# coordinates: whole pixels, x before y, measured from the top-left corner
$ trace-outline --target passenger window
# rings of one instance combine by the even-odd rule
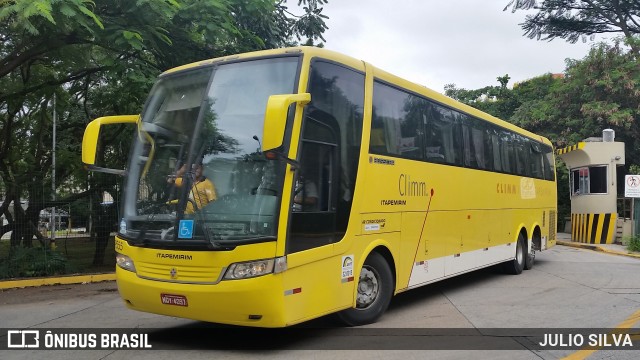
[[[422,152],[423,144],[423,118],[424,100],[413,95],[376,81],[374,88],[372,127],[370,139],[370,152],[382,155],[392,155],[410,159],[422,160],[423,156]]]
[[[426,132],[427,160],[432,161],[458,165],[462,165],[462,141],[459,129],[459,123],[456,119],[456,112],[437,104],[430,104],[427,111]]]
[[[490,169],[489,163],[493,162],[492,147],[491,143],[484,125],[475,119],[468,116],[463,116],[462,128],[463,132],[464,154],[464,165],[470,167],[480,169]]]

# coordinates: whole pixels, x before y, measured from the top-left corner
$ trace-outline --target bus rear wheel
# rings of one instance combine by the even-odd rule
[[[394,278],[388,263],[383,256],[375,252],[369,255],[361,269],[357,287],[356,307],[344,310],[338,313],[338,316],[341,321],[350,326],[358,326],[372,323],[379,319],[386,310],[392,298],[394,287]]]
[[[524,237],[521,233],[518,237],[516,245],[516,253],[514,259],[504,263],[504,269],[506,273],[516,275],[521,274],[525,266],[525,261],[527,254],[526,247],[527,249],[526,241]]]
[[[531,251],[527,252],[526,253],[524,268],[525,270],[529,270],[533,268],[535,261],[535,248],[532,243]]]

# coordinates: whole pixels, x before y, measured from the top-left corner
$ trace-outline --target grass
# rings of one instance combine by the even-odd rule
[[[634,236],[628,237],[627,249],[630,251],[640,252],[640,235],[636,235]]]
[[[56,243],[57,251],[65,255],[70,264],[81,272],[85,273],[108,272],[113,272],[115,268],[115,256],[114,237],[110,238],[105,248],[104,265],[93,265],[93,260],[95,252],[95,241],[91,241],[89,237],[56,238]]]
[[[34,246],[30,249],[14,249],[10,258],[10,240],[0,240],[0,278],[38,276],[70,274],[81,274],[113,272],[115,268],[115,254],[113,237],[111,237],[106,247],[103,265],[92,265],[95,251],[95,242],[87,236],[78,236],[74,237],[60,237],[56,239],[56,246],[55,250],[44,249],[38,241],[33,242]]]

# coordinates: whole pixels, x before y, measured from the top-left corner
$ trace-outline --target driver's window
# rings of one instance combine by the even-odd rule
[[[300,155],[298,159],[300,166],[297,170],[293,196],[291,227],[289,246],[289,252],[296,252],[332,243],[335,241],[335,217],[337,190],[336,186],[338,177],[336,171],[339,167],[336,161],[337,147],[335,131],[324,121],[319,121],[322,117],[317,113],[314,117],[313,113],[305,118],[304,129]]]
[[[295,185],[293,211],[298,212],[308,212],[331,211],[331,201],[333,168],[333,154],[335,146],[314,143],[310,142],[303,145],[303,151],[300,162],[301,166],[298,172]]]

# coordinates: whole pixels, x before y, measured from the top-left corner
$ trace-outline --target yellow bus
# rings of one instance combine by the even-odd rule
[[[247,53],[193,63],[164,72],[156,82],[140,115],[104,117],[89,123],[83,141],[83,161],[90,170],[125,174],[121,218],[115,244],[117,255],[116,275],[120,295],[130,309],[209,322],[261,327],[284,327],[336,312],[349,326],[373,323],[383,314],[395,294],[481,268],[498,265],[514,275],[533,266],[535,253],[556,244],[556,203],[555,162],[550,141],[358,60],[325,49],[301,47]],[[100,129],[107,124],[136,123],[137,132],[126,170],[105,169],[95,162]]]

